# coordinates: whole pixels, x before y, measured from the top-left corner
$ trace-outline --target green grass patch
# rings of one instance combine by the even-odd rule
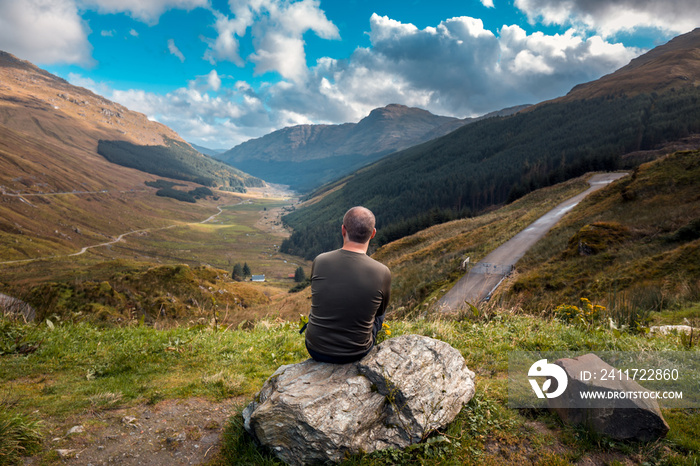
[[[700,299],[700,242],[696,234],[700,203],[697,193],[700,186],[700,151],[676,152],[658,160],[640,166],[633,174],[586,198],[529,251],[516,266],[518,274],[510,283],[508,294],[511,301],[521,303],[529,311],[548,309],[565,302],[574,302],[583,296],[602,303],[613,309],[621,300],[625,305],[631,304],[641,313],[675,310]]]
[[[38,421],[16,411],[12,406],[8,406],[7,402],[0,402],[0,464],[5,465],[20,464],[22,457],[32,455],[40,450],[42,438],[41,422]]]
[[[54,324],[29,325],[4,320],[5,343],[18,337],[36,345],[36,350],[26,354],[8,352],[0,357],[0,376],[4,390],[25,395],[15,401],[15,411],[25,417],[36,411],[41,418],[55,422],[87,411],[94,412],[175,398],[203,397],[214,401],[239,396],[248,403],[268,377],[281,365],[300,362],[308,357],[296,323],[262,321],[242,328],[216,331],[210,326],[179,327],[161,330],[143,326],[101,328],[87,323],[58,322]],[[699,410],[678,410],[665,412],[672,430],[660,449],[647,444],[634,446],[588,437],[575,428],[564,426],[548,413],[508,409],[507,404],[508,352],[518,350],[627,351],[678,350],[684,347],[679,335],[661,337],[613,331],[604,326],[588,328],[541,317],[512,315],[502,308],[499,313],[455,320],[434,319],[390,320],[392,335],[419,334],[442,340],[457,348],[476,375],[477,394],[452,424],[423,444],[400,451],[387,451],[349,458],[346,464],[367,465],[394,464],[494,464],[524,460],[556,465],[552,458],[563,458],[570,462],[601,453],[659,463],[678,459],[689,460],[697,453],[697,432],[693,426],[700,422]],[[278,464],[272,456],[256,447],[242,429],[240,413],[231,418],[224,434],[224,447],[218,460],[223,464]]]

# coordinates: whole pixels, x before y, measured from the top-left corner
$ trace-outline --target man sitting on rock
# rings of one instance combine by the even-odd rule
[[[390,296],[391,273],[386,266],[367,256],[369,242],[376,234],[375,217],[371,211],[363,207],[353,207],[344,215],[342,228],[343,245],[341,249],[321,254],[313,262],[311,276],[312,304],[306,334],[306,349],[315,361],[342,364],[357,361],[369,353],[376,341],[376,336],[383,323],[384,315]]]

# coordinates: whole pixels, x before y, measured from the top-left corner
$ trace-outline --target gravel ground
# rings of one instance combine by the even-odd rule
[[[221,434],[229,417],[234,414],[243,401],[239,399],[232,399],[217,403],[201,399],[192,398],[183,400],[167,400],[154,405],[144,405],[130,408],[118,409],[72,417],[50,429],[49,448],[57,453],[60,463],[72,465],[166,465],[170,466],[202,464],[211,460],[219,452]],[[25,460],[26,465],[43,464],[40,457],[46,454]]]

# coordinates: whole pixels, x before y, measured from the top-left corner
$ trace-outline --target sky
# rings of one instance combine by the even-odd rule
[[[536,103],[566,94],[573,86],[609,74],[650,49],[700,26],[700,0],[689,0],[255,0],[0,0],[0,48],[66,79],[171,127],[189,142],[215,149],[226,149],[290,125],[357,122],[375,108],[394,103],[423,108],[441,116],[472,117],[511,106]]]

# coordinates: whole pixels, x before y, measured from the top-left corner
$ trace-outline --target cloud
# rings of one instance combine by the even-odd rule
[[[626,64],[642,51],[607,41],[600,36],[586,37],[572,29],[562,34],[528,33],[517,25],[505,26],[494,32],[487,29],[479,19],[465,17],[451,18],[424,29],[374,14],[370,20],[370,46],[356,49],[347,59],[322,58],[304,72],[285,71],[291,78],[252,84],[242,81],[231,82],[214,70],[190,81],[187,86],[162,95],[135,90],[113,91],[109,97],[173,128],[186,140],[212,147],[232,147],[252,137],[259,137],[286,126],[311,123],[339,123],[359,120],[375,108],[393,103],[422,107],[438,114],[462,117],[481,115],[494,110],[525,103],[535,103],[563,95],[575,85],[598,78]],[[261,67],[263,58],[275,61],[273,54],[268,57],[258,51],[255,56],[262,60],[255,65]],[[259,50],[272,50],[274,45],[262,44]],[[293,48],[289,55],[300,56],[302,52]],[[290,61],[285,66],[303,66]],[[280,58],[275,66],[284,69]]]
[[[230,1],[233,20],[218,11],[214,11],[216,21],[214,26],[218,34],[215,40],[208,39],[209,48],[205,53],[205,58],[214,64],[218,61],[227,60],[243,67],[244,61],[239,54],[239,39],[247,34],[249,27],[255,51],[245,59],[255,63],[255,74],[263,74],[270,71],[279,73],[284,78],[296,81],[303,80],[308,74],[303,35],[310,30],[323,39],[336,39],[340,37],[337,27],[325,17],[318,0],[304,0],[297,2],[286,0],[272,0],[238,1]]]
[[[175,44],[174,39],[169,39],[168,42],[168,49],[170,53],[178,58],[181,62],[185,62],[185,57]]]
[[[112,94],[112,98],[127,107],[144,113],[150,118],[165,124],[174,129],[186,140],[208,146],[229,148],[250,138],[264,135],[278,128],[278,122],[271,120],[271,116],[260,101],[255,96],[239,95],[227,91],[215,96],[194,88],[181,88],[162,96],[138,90],[116,91]]]
[[[370,21],[370,47],[357,49],[348,60],[319,63],[302,93],[296,86],[294,91],[306,97],[314,93],[323,95],[327,101],[322,107],[332,108],[343,107],[345,114],[364,115],[373,108],[395,102],[422,107],[437,113],[463,117],[477,115],[512,105],[537,102],[565,94],[576,84],[595,79],[624,65],[642,51],[610,43],[597,36],[586,38],[571,30],[564,34],[548,35],[541,33],[528,34],[519,26],[504,26],[498,35],[484,28],[481,20],[467,17],[451,18],[433,27],[423,29],[374,14]],[[300,113],[304,113],[300,107],[295,108]]]
[[[531,23],[541,22],[546,25],[557,25],[570,26],[595,31],[605,38],[612,36],[620,32],[631,32],[640,28],[652,28],[675,34],[688,32],[698,26],[697,20],[700,16],[700,3],[696,0],[614,0],[515,0],[515,6],[525,13]]]
[[[89,66],[92,62],[92,48],[87,39],[89,29],[79,16],[75,3],[70,0],[24,0],[20,1],[0,1],[0,49],[10,52],[21,58],[40,64],[71,63]]]
[[[85,77],[79,74],[75,73],[69,73],[68,77],[68,81],[72,84],[76,86],[83,87],[90,90],[96,94],[104,96],[109,94],[112,90],[107,85],[95,82],[93,79]]]
[[[423,29],[373,14],[370,23],[370,46],[358,49],[346,60],[322,58],[300,79],[290,79],[253,85],[241,81],[226,86],[215,70],[190,82],[188,88],[182,88],[161,97],[132,91],[113,93],[116,101],[147,114],[172,127],[189,141],[221,147],[231,147],[252,137],[258,137],[286,126],[310,123],[337,123],[360,120],[374,108],[393,103],[422,107],[438,114],[462,117],[479,115],[505,107],[526,103],[535,103],[563,95],[577,84],[598,78],[626,64],[642,51],[606,41],[600,36],[584,37],[572,29],[563,34],[528,33],[518,26],[505,26],[496,33],[485,29],[481,20],[465,17],[447,19],[436,26]]]
[[[220,89],[222,83],[221,79],[216,71],[217,70],[212,70],[207,76],[207,83],[210,89],[216,92]]]
[[[210,91],[217,92],[221,89],[222,81],[221,77],[214,68],[207,75],[198,76],[193,80],[189,81],[188,86],[191,89],[195,89],[201,92],[205,92]]]
[[[81,7],[87,9],[94,9],[100,13],[126,13],[135,19],[148,24],[156,24],[163,13],[171,9],[176,9],[191,10],[200,7],[208,7],[210,1],[206,0],[77,0]]]
[[[494,5],[493,0],[480,0],[483,5],[484,6],[488,8],[494,8]]]
[[[87,38],[91,31],[80,15],[80,11],[93,10],[102,13],[125,13],[140,21],[149,24],[155,24],[164,12],[173,8],[189,10],[199,7],[209,7],[209,0],[26,0],[20,1],[0,0],[0,49],[5,50],[38,64],[77,64],[85,66],[95,65],[91,56],[92,48]],[[104,37],[112,37],[115,31],[104,30],[99,33]],[[139,32],[132,28],[130,35],[137,37]]]
[[[209,47],[205,52],[204,59],[214,65],[219,61],[229,61],[234,63],[239,66],[243,66],[244,62],[239,54],[239,42],[236,36],[243,36],[249,24],[249,19],[238,16],[232,20],[218,11],[213,11],[216,18],[214,26],[218,34],[215,40],[207,40]]]

